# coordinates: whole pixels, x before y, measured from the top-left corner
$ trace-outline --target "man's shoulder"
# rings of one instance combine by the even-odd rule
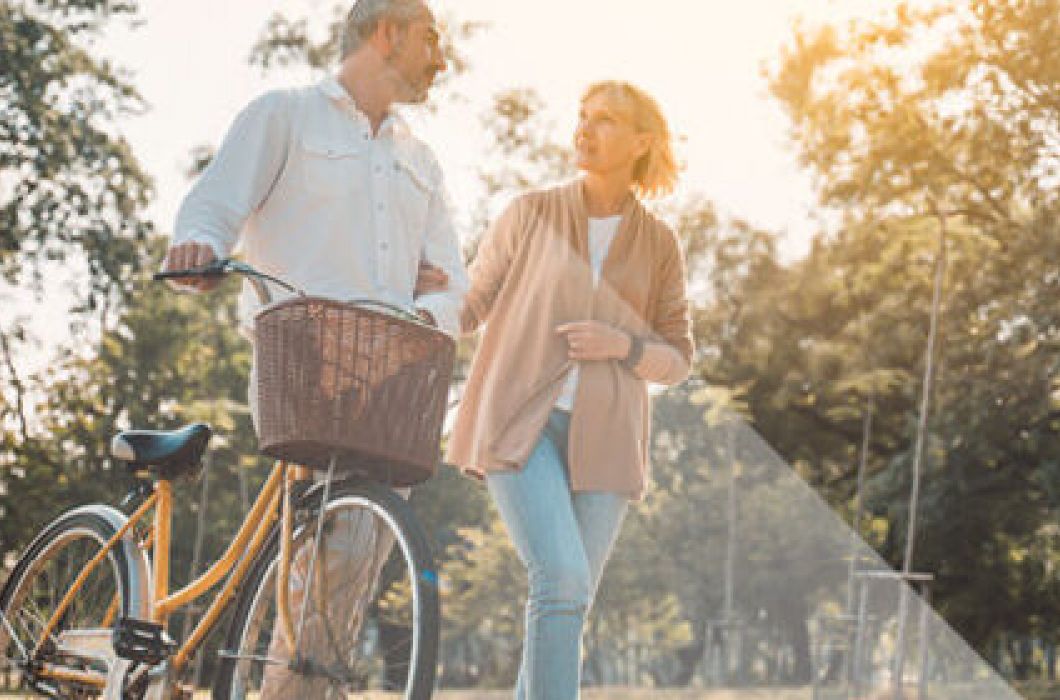
[[[404,162],[408,167],[427,180],[432,188],[439,188],[442,183],[442,169],[434,150],[429,144],[407,130],[400,139],[395,142],[395,149],[398,159]]]
[[[244,109],[244,113],[261,113],[271,115],[289,113],[298,101],[306,98],[305,90],[301,88],[279,88],[269,90],[258,95],[250,101]]]

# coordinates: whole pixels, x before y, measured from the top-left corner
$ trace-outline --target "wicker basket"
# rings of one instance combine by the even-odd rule
[[[431,478],[440,459],[439,446],[454,358],[454,342],[444,333],[372,308],[316,297],[297,297],[266,308],[255,317],[255,360],[257,371],[258,425],[261,450],[270,457],[325,470],[334,454],[338,456],[336,469],[346,473],[355,472],[394,486],[408,486]]]

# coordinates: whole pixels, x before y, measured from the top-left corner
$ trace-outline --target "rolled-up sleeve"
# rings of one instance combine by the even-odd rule
[[[178,210],[173,237],[174,244],[192,241],[211,244],[218,256],[228,255],[235,246],[247,218],[265,201],[279,177],[288,158],[290,125],[290,97],[286,91],[272,91],[261,96],[249,104],[233,122],[211,162],[195,183]]]
[[[459,242],[452,223],[451,208],[444,185],[440,184],[432,194],[429,201],[424,256],[429,263],[444,270],[448,277],[448,285],[445,291],[423,294],[417,298],[415,305],[431,313],[440,329],[456,338],[460,332],[460,314],[469,285],[468,276],[463,263]]]

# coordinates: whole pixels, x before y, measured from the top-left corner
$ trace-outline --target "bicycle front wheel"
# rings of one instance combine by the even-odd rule
[[[319,507],[313,507],[294,532],[288,593],[291,626],[295,638],[289,644],[277,606],[277,578],[280,574],[279,536],[273,538],[258,560],[238,601],[214,689],[214,697],[220,700],[241,700],[245,698],[366,699],[401,698],[427,700],[433,691],[439,631],[437,581],[428,544],[407,503],[391,490],[375,484],[334,483],[324,511],[323,536],[309,576]],[[321,499],[321,489],[308,498]]]

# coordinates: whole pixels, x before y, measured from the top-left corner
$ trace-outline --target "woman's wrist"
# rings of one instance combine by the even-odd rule
[[[615,327],[617,337],[614,350],[614,359],[621,361],[628,355],[633,342],[631,334],[619,328]]]
[[[624,356],[620,359],[621,364],[631,371],[639,364],[644,350],[644,342],[640,337],[631,333],[626,333],[629,342],[627,351]]]

